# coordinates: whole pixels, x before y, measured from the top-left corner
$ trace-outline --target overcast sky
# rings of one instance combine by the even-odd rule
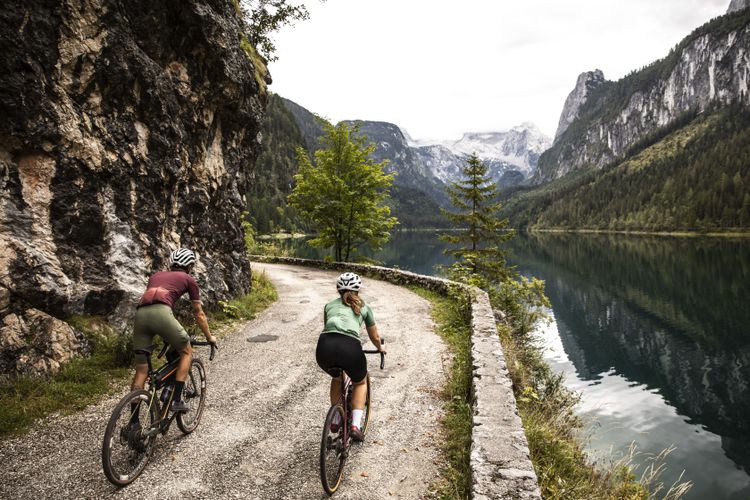
[[[458,139],[464,131],[503,131],[528,120],[535,123],[546,135],[554,136],[563,103],[581,72],[600,68],[611,81],[666,55],[671,48],[699,25],[725,12],[731,0],[328,0],[324,3],[306,1],[312,18],[275,34],[278,60],[269,65],[274,82],[270,90],[332,120],[355,119],[388,121],[397,124],[418,139]]]

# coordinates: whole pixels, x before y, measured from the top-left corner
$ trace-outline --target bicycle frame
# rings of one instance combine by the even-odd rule
[[[160,418],[143,434],[147,437],[152,437],[159,433],[166,434],[178,413],[173,413],[169,416],[169,412],[175,391],[171,392],[167,401],[163,401],[163,406],[158,395],[159,390],[172,383],[174,379],[178,364],[180,360],[179,356],[168,361],[156,370],[154,370],[150,354],[146,356],[148,368],[148,375],[146,381],[150,395],[148,410],[149,412],[154,405]],[[194,346],[199,345],[211,345],[211,353],[209,359],[212,360],[215,354],[215,346],[209,343],[192,340],[189,343]],[[165,344],[157,356],[158,359],[162,358],[170,347],[169,344]]]

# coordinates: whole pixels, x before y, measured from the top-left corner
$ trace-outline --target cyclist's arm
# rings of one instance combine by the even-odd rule
[[[196,321],[198,325],[202,331],[205,337],[208,342],[215,342],[216,340],[214,336],[210,332],[208,323],[207,318],[204,312],[200,301],[193,301],[193,310]]]
[[[387,352],[382,346],[380,341],[380,337],[378,331],[377,326],[373,324],[372,326],[367,326],[366,329],[369,337],[371,341],[376,348],[377,349],[382,352]]]

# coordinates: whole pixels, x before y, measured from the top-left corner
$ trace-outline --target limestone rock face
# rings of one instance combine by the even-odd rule
[[[105,315],[115,320],[126,321],[151,272],[165,268],[170,250],[189,246],[198,253],[197,278],[208,301],[249,291],[250,275],[240,222],[249,171],[258,151],[260,125],[265,105],[265,91],[250,58],[240,47],[240,23],[231,1],[218,0],[42,0],[31,2],[9,0],[0,12],[0,177],[0,317],[24,318],[31,307],[61,319],[71,314]]]
[[[4,317],[0,326],[0,375],[48,375],[57,373],[63,364],[75,358],[89,354],[89,345],[84,336],[72,328],[66,323],[36,309],[28,309],[23,315],[9,314]]]
[[[726,13],[730,13],[744,9],[750,6],[750,0],[732,0],[729,7]]]
[[[616,82],[603,82],[599,90],[582,102],[566,133],[558,131],[555,144],[541,156],[533,182],[539,183],[561,177],[575,170],[589,166],[600,168],[622,155],[642,138],[673,123],[682,116],[733,103],[750,105],[750,14],[740,11],[707,23],[681,42],[676,49],[665,58]],[[561,119],[561,126],[567,120],[565,111]]]
[[[561,136],[572,122],[577,118],[580,108],[586,101],[591,91],[599,87],[605,80],[604,74],[601,70],[597,69],[594,71],[585,72],[579,75],[575,87],[568,96],[563,107],[555,137],[555,142]]]

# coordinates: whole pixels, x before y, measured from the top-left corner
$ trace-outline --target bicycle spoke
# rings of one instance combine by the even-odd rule
[[[142,390],[133,392],[121,400],[113,412],[105,432],[102,453],[102,461],[105,474],[110,481],[119,486],[129,484],[140,474],[148,461],[153,447],[155,436],[148,437],[144,433],[155,425],[156,415],[154,409],[149,407],[151,394]],[[135,408],[130,407],[135,404]]]

